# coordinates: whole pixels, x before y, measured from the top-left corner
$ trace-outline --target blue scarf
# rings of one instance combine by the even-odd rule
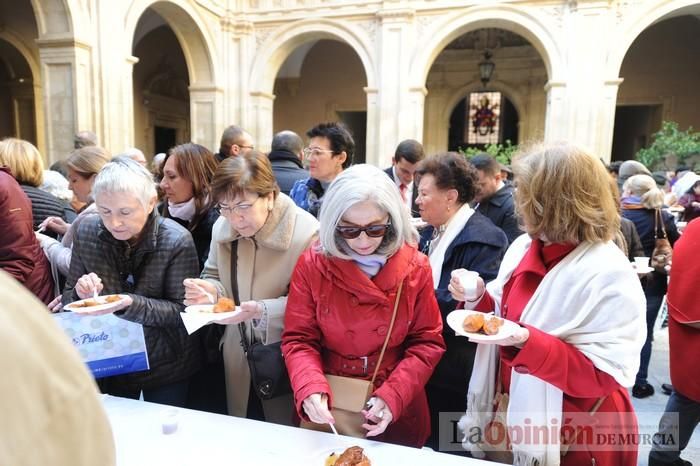
[[[642,205],[641,196],[630,195],[628,196],[623,196],[621,199],[621,204],[623,209],[636,209],[643,208]]]
[[[363,272],[371,278],[375,276],[387,261],[387,256],[378,254],[364,255],[357,254],[351,250],[348,254]]]

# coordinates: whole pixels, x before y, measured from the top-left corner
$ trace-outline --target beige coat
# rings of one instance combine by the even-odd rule
[[[110,425],[93,378],[66,334],[53,320],[45,305],[8,274],[0,270],[0,323],[0,340],[2,347],[0,354],[0,373],[4,379],[0,386],[0,421],[2,428],[0,439],[0,464],[18,466],[46,465],[65,466],[116,465],[115,448]]]
[[[261,341],[265,344],[280,342],[290,280],[294,268],[299,257],[315,238],[318,232],[318,222],[312,215],[296,206],[288,196],[279,194],[265,224],[252,238],[241,237],[224,217],[220,217],[213,227],[211,249],[201,277],[212,282],[223,296],[232,297],[231,276],[231,242],[238,240],[237,280],[240,302],[251,300],[262,301],[267,309],[267,316],[260,320],[261,326],[254,329],[251,321],[247,323],[249,341]],[[242,347],[238,325],[228,325],[223,338],[223,350],[229,415],[245,417],[247,408],[250,383],[250,373]],[[266,420],[290,425],[293,403],[291,395],[286,399],[263,403]]]

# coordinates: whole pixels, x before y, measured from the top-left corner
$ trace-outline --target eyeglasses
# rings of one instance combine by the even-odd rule
[[[240,148],[244,149],[248,149],[253,150],[254,148],[254,146],[250,145],[246,145],[234,144],[236,145]]]
[[[374,238],[383,237],[391,229],[391,224],[381,224],[379,225],[371,225],[363,227],[341,226],[336,226],[336,231],[345,239],[353,239],[358,238],[363,231],[369,237]]]
[[[229,206],[219,203],[217,206],[221,214],[232,214],[245,215],[253,206],[257,202],[260,197],[258,196],[253,202],[247,203],[240,203],[234,206]]]
[[[333,153],[333,151],[319,148],[312,148],[308,147],[303,149],[303,152],[304,156],[308,158],[308,157],[313,156],[318,157],[327,152]]]

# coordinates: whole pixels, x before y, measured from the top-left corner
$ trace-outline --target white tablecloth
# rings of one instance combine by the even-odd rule
[[[103,402],[112,426],[117,450],[117,465],[122,466],[149,465],[177,466],[186,465],[225,465],[248,466],[275,465],[323,466],[325,458],[332,452],[340,453],[349,446],[358,445],[364,448],[374,466],[419,466],[456,465],[479,466],[494,464],[478,460],[366,440],[344,437],[233,417],[177,408],[178,427],[174,433],[166,435],[162,431],[163,414],[165,410],[174,409],[163,405],[104,395]]]

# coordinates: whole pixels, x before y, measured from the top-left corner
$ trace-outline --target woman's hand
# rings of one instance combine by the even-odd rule
[[[513,334],[505,337],[501,339],[485,340],[479,340],[473,342],[480,344],[495,344],[501,346],[513,346],[517,348],[522,348],[529,338],[529,330],[525,327],[519,327]]]
[[[315,393],[303,400],[302,405],[304,411],[312,422],[319,424],[336,423],[328,407],[328,397],[326,393]]]
[[[48,309],[53,313],[59,312],[61,311],[63,307],[62,300],[62,295],[58,295],[47,305]]]
[[[213,323],[224,325],[229,325],[236,324],[253,319],[261,319],[264,307],[260,301],[247,301],[240,304],[240,312],[237,313],[228,318],[217,320]]]
[[[199,304],[215,304],[217,298],[218,292],[217,288],[212,284],[206,280],[189,278],[182,281],[185,288],[185,300],[182,302],[187,306]],[[213,302],[206,293],[208,293],[214,300]]]
[[[65,235],[67,231],[71,224],[66,223],[62,218],[53,216],[48,216],[39,226],[39,230],[45,229],[53,231],[61,235]]]
[[[465,289],[465,285],[461,282],[459,277],[461,272],[466,272],[466,269],[457,269],[452,271],[451,275],[451,279],[448,285],[448,290],[456,301],[465,302],[477,302],[484,293],[485,291],[485,284],[482,278],[479,276],[475,277],[476,282],[469,290]]]
[[[81,299],[86,299],[94,296],[95,290],[99,295],[103,289],[103,285],[101,279],[94,273],[90,273],[85,275],[84,275],[76,281],[75,290],[76,292]]]
[[[385,402],[385,401],[378,397],[373,397],[373,402],[369,410],[362,410],[362,413],[368,421],[372,422],[374,424],[366,423],[361,426],[368,431],[366,435],[368,437],[376,436],[382,434],[393,420],[393,414]]]

